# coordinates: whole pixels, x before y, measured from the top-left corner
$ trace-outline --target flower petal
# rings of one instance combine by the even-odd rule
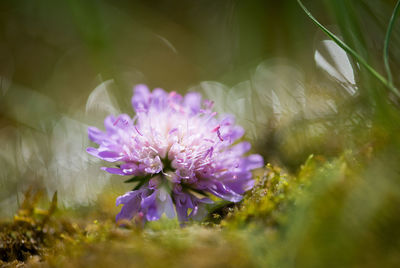
[[[151,106],[158,110],[162,110],[168,107],[168,95],[163,89],[157,88],[155,89],[154,89],[151,95]]]
[[[239,194],[234,191],[225,185],[221,182],[217,181],[214,181],[208,188],[209,191],[216,196],[228,201],[234,202],[238,202],[242,200],[243,196]]]
[[[108,172],[108,173],[124,176],[129,174],[125,174],[120,168],[113,168],[105,167],[101,167],[101,169]]]
[[[121,210],[116,217],[117,222],[123,219],[125,219],[129,220],[133,218],[133,216],[139,212],[140,204],[140,194],[143,192],[140,190],[136,191],[133,191],[129,192],[124,195],[117,198],[116,205],[118,206],[122,204],[123,204],[123,206]]]
[[[192,114],[196,114],[200,111],[201,107],[201,101],[202,97],[200,93],[194,92],[189,92],[191,93],[187,93],[184,98],[184,106],[188,108],[191,113]]]
[[[173,218],[176,216],[173,204],[171,197],[169,193],[163,189],[160,189],[158,198],[157,203],[158,208],[161,214],[164,213],[165,213],[168,218]]]
[[[140,111],[147,110],[149,107],[150,97],[151,95],[149,90],[147,86],[143,84],[138,84],[134,89],[134,94],[131,100],[132,104],[133,107],[136,112],[136,113]]]
[[[263,157],[257,154],[254,154],[242,159],[240,166],[246,169],[247,170],[251,170],[263,167],[264,163]]]
[[[95,127],[89,127],[88,130],[88,135],[90,140],[98,144],[99,144],[104,140],[108,138],[108,136],[102,131]]]

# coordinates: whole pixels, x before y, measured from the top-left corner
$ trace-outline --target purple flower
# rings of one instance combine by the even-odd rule
[[[89,139],[98,144],[98,148],[88,148],[87,152],[106,161],[116,163],[117,167],[102,167],[109,173],[140,178],[140,187],[117,198],[117,206],[123,204],[121,211],[117,216],[117,221],[121,219],[131,219],[136,215],[142,215],[146,221],[158,220],[164,212],[169,217],[175,217],[175,209],[180,222],[200,218],[206,213],[204,204],[213,203],[206,195],[211,194],[228,201],[237,202],[241,200],[243,193],[253,187],[252,170],[263,166],[263,158],[259,155],[245,155],[252,146],[247,142],[237,142],[244,134],[244,129],[236,125],[232,115],[227,115],[220,120],[216,118],[216,113],[212,111],[213,102],[207,100],[203,101],[199,93],[188,93],[183,97],[175,92],[167,93],[161,89],[154,89],[151,93],[145,85],[139,85],[135,87],[132,104],[137,116],[132,118],[125,114],[115,117],[111,115],[105,119],[105,133],[94,127],[88,129]]]

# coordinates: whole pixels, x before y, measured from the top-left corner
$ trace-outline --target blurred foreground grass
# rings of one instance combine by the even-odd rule
[[[383,179],[376,180],[376,171],[381,171],[381,165],[393,161],[393,159],[379,159],[372,146],[360,152],[347,152],[337,158],[328,160],[318,156],[311,156],[295,176],[289,175],[279,168],[268,164],[257,179],[257,184],[239,205],[225,208],[225,213],[213,212],[204,223],[190,223],[183,227],[173,220],[163,219],[158,222],[150,222],[145,225],[128,223],[123,227],[115,226],[112,206],[115,200],[106,194],[102,195],[92,212],[59,210],[53,214],[56,198],[50,203],[49,210],[37,209],[37,196],[29,192],[13,222],[1,222],[0,253],[1,263],[4,267],[24,264],[45,267],[108,267],[112,266],[147,267],[354,267],[397,267],[400,263],[400,233],[398,229],[400,222],[400,199],[398,182],[390,180],[389,173],[398,172],[398,168],[390,170]]]

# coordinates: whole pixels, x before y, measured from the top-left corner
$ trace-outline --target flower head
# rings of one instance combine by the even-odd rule
[[[252,146],[247,142],[237,142],[244,134],[244,129],[235,124],[233,115],[228,115],[219,120],[213,110],[213,102],[207,100],[203,101],[199,93],[188,93],[183,97],[175,92],[168,93],[161,89],[154,89],[151,93],[145,85],[137,85],[131,102],[136,114],[133,118],[125,114],[115,117],[111,115],[105,119],[105,133],[94,127],[88,129],[89,139],[98,144],[99,148],[88,148],[87,152],[106,161],[116,163],[117,167],[102,167],[109,173],[132,177],[140,182],[136,188],[117,199],[117,206],[123,204],[121,211],[117,216],[117,220],[130,219],[137,215],[141,215],[148,221],[159,219],[164,212],[169,217],[175,217],[175,209],[180,221],[186,221],[190,218],[199,218],[205,213],[204,205],[212,202],[206,195],[211,194],[223,199],[234,202],[240,201],[244,192],[252,188],[253,183],[251,170],[261,167],[264,163],[260,155],[245,155]]]

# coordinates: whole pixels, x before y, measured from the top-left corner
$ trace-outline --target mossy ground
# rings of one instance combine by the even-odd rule
[[[394,267],[400,263],[399,245],[400,237],[397,227],[400,222],[398,211],[400,200],[395,182],[388,180],[375,181],[373,185],[369,185],[371,178],[365,174],[367,166],[372,173],[377,160],[367,155],[357,155],[345,152],[341,157],[329,160],[311,156],[296,175],[290,175],[276,166],[268,165],[256,176],[257,183],[239,205],[225,204],[215,208],[206,221],[199,223],[192,222],[183,227],[175,220],[164,219],[144,225],[127,221],[123,227],[115,225],[113,210],[108,209],[114,204],[112,199],[104,195],[90,212],[55,210],[56,194],[47,210],[37,209],[39,197],[28,191],[20,210],[12,222],[1,223],[0,242],[1,266],[80,267],[107,267],[118,266],[141,267],[331,267],[375,267],[379,266]]]

